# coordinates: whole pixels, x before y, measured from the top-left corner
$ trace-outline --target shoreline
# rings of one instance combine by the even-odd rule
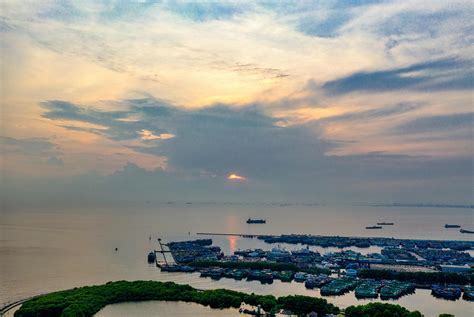
[[[6,303],[3,307],[0,308],[0,316],[4,316],[5,315],[12,310],[17,307],[21,305],[27,301],[43,296],[51,294],[52,293],[43,293],[45,294],[40,294],[29,297],[11,302],[10,303]]]

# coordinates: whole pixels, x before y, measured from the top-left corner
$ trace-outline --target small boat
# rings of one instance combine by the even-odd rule
[[[382,226],[387,225],[394,225],[394,223],[392,222],[381,222],[379,223],[376,224]]]
[[[156,255],[154,251],[151,251],[148,255],[148,263],[154,263],[156,259]]]
[[[302,282],[306,281],[306,280],[308,276],[308,274],[304,272],[297,272],[294,276],[295,281],[298,282]]]
[[[367,229],[382,229],[382,226],[366,226],[368,227],[364,227]]]
[[[458,228],[462,227],[460,225],[452,224],[445,224],[444,227],[447,228]]]
[[[468,287],[470,286],[465,286],[463,289],[464,293],[463,295],[463,299],[470,301],[473,301],[474,299],[474,286]]]
[[[247,274],[244,270],[236,269],[225,270],[224,275],[225,277],[232,278],[238,280],[242,280]]]
[[[180,266],[176,265],[171,265],[165,264],[167,265],[161,265],[160,267],[161,271],[166,272],[179,272],[180,270]]]
[[[202,270],[200,276],[203,277],[210,277],[211,279],[218,280],[223,276],[224,270],[221,268],[206,268]]]
[[[461,297],[461,287],[458,285],[448,285],[444,286],[440,285],[433,285],[432,288],[432,295],[436,297],[442,298],[450,300],[455,300]]]
[[[246,222],[249,224],[265,224],[266,222],[266,220],[264,219],[256,219],[248,218],[248,220]]]
[[[273,281],[273,275],[271,271],[269,270],[253,270],[249,272],[247,276],[247,280],[251,281],[252,280],[257,280],[261,282],[262,283],[270,283],[270,285]]]
[[[464,229],[460,229],[460,232],[463,233],[474,234],[474,231]]]
[[[283,282],[291,282],[291,281],[293,277],[293,272],[291,271],[278,271],[274,272],[274,278],[281,280]]]
[[[181,266],[180,266],[179,270],[180,272],[191,273],[197,270],[193,267],[185,265]]]
[[[311,289],[316,288],[314,287],[320,288],[325,285],[330,283],[332,281],[331,280],[328,276],[321,274],[323,275],[315,276],[308,276],[305,282],[305,287],[309,289]]]

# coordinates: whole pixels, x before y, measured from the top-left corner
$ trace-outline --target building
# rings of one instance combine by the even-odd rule
[[[461,266],[459,265],[440,265],[441,270],[442,272],[461,273],[467,273],[471,272],[471,267],[468,265]]]

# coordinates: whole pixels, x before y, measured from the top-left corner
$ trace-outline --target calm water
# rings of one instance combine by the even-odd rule
[[[166,302],[148,301],[150,302],[130,303],[124,303],[109,305],[96,314],[97,317],[127,317],[137,315],[144,317],[167,317],[171,316],[180,317],[241,317],[243,315],[239,313],[237,309],[213,309],[199,305],[199,304],[176,302]]]
[[[35,210],[20,212],[2,212],[0,220],[0,302],[6,302],[42,293],[84,285],[103,283],[112,280],[170,280],[204,289],[222,287],[241,291],[275,295],[300,294],[319,296],[318,290],[307,290],[299,283],[281,283],[277,281],[270,285],[262,285],[257,282],[236,281],[227,279],[216,281],[201,278],[196,274],[162,273],[153,266],[146,263],[146,254],[157,246],[156,237],[162,237],[165,241],[197,238],[195,232],[233,232],[255,234],[305,233],[327,235],[376,236],[445,239],[456,239],[473,240],[474,236],[461,234],[455,229],[443,229],[444,223],[456,223],[468,228],[474,228],[473,209],[374,207],[306,207],[203,205],[187,205],[161,205],[126,209],[57,211]],[[402,298],[396,302],[410,309],[418,309],[428,316],[434,316],[442,312],[449,312],[461,316],[471,316],[474,309],[474,304],[461,300],[453,302],[433,298],[427,290],[417,290],[416,294]],[[214,243],[222,247],[225,253],[241,248],[258,247],[269,249],[273,247],[258,240],[233,237],[213,237]],[[341,307],[367,302],[358,300],[351,294],[327,299]],[[127,307],[141,309],[134,315],[146,315],[148,310],[158,311],[162,308],[150,309],[148,305],[160,305],[155,303],[139,303]],[[395,226],[373,231],[363,229],[367,226],[381,221],[395,222]],[[265,217],[268,222],[264,225],[249,225],[244,222],[249,217]],[[364,253],[378,251],[378,248],[358,250]],[[334,249],[315,248],[324,253]],[[280,245],[290,249],[302,246]],[[150,234],[154,238],[149,241]]]

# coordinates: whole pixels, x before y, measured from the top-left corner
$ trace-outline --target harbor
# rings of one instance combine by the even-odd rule
[[[336,237],[291,235],[289,236],[260,236],[256,238],[272,245],[278,241],[293,242],[301,240],[320,243],[324,241],[329,245],[333,243],[340,246],[360,245],[360,239],[369,244],[384,246],[379,253],[362,254],[351,250],[343,250],[336,252],[321,253],[309,249],[309,245],[298,249],[289,251],[283,248],[274,248],[270,250],[254,249],[235,250],[233,254],[224,254],[219,246],[215,246],[212,239],[201,239],[163,243],[159,240],[160,249],[148,253],[148,262],[154,263],[164,272],[199,273],[201,277],[216,280],[227,278],[236,280],[257,281],[263,284],[272,284],[275,279],[284,282],[293,281],[303,283],[307,289],[319,289],[322,296],[339,296],[353,291],[356,298],[379,298],[385,300],[396,299],[413,293],[416,288],[431,289],[433,296],[450,300],[461,298],[471,301],[472,293],[470,286],[474,261],[470,254],[459,250],[472,249],[473,241],[447,241],[344,237]],[[457,283],[439,284],[439,279],[457,278]],[[244,234],[215,234],[221,236],[226,235],[244,237]],[[447,245],[455,249],[446,249]]]

